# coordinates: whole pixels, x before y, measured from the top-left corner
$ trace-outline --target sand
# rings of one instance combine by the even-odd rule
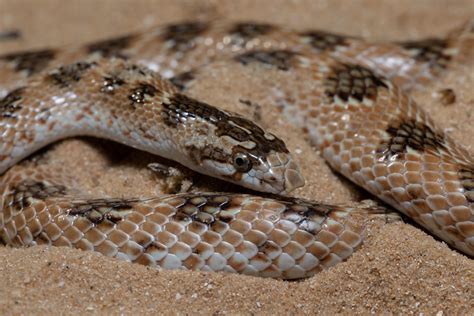
[[[306,280],[290,282],[219,273],[205,273],[181,271],[160,271],[73,249],[48,247],[35,247],[27,249],[0,248],[0,314],[179,314],[372,314],[412,314],[437,315],[474,313],[474,261],[448,247],[418,228],[401,222],[389,224],[374,222],[368,227],[368,238],[362,247],[347,261]],[[106,1],[0,0],[0,30],[21,29],[22,40],[0,43],[0,52],[68,44],[103,38],[162,23],[200,16],[264,21],[287,25],[299,29],[316,28],[378,40],[400,40],[442,35],[474,15],[474,1],[295,1],[128,1],[122,0]],[[159,193],[164,182],[145,167],[151,162],[170,163],[147,154],[114,143],[88,138],[62,141],[35,156],[41,163],[66,166],[77,176],[81,185],[91,192],[116,196],[143,196]],[[422,91],[414,94],[415,99],[429,111],[437,123],[474,153],[474,127],[472,113],[474,105],[474,70],[472,64],[454,70]],[[332,172],[318,155],[300,136],[299,130],[286,124],[269,109],[263,108],[261,124],[284,139],[302,167],[308,183],[293,195],[332,203],[358,201],[370,197]],[[217,93],[230,83],[220,77],[193,88],[192,95],[213,104],[220,104],[249,116],[254,114],[250,108],[238,102],[238,96],[235,92]],[[223,183],[202,176],[194,176],[194,190],[223,190]],[[454,89],[456,102],[446,107],[436,92],[448,88]]]

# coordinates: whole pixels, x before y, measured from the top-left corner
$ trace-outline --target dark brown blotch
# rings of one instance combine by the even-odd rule
[[[22,99],[22,95],[25,89],[23,86],[22,88],[18,88],[14,90],[7,94],[4,98],[0,99],[0,115],[4,118],[9,118],[14,117],[14,113],[20,110],[21,110],[22,106],[18,103]]]
[[[69,215],[85,217],[95,224],[99,224],[106,220],[116,223],[124,219],[133,208],[133,204],[137,202],[137,200],[131,199],[121,199],[112,198],[108,199],[96,199],[78,202],[74,202],[69,212]]]
[[[391,137],[387,140],[384,140],[378,148],[377,151],[381,155],[384,160],[390,159],[393,157],[397,157],[408,152],[408,147],[421,153],[426,152],[437,154],[443,151],[449,151],[443,134],[435,131],[430,127],[425,124],[409,118],[408,120],[392,122],[386,130],[387,134]]]
[[[286,207],[281,215],[282,219],[290,221],[296,224],[298,228],[311,234],[316,235],[320,230],[326,220],[330,217],[332,212],[341,210],[341,207],[333,206],[321,203],[312,202],[304,199],[289,197],[283,197],[277,196],[278,202],[284,204]]]
[[[158,92],[158,89],[154,86],[150,84],[146,83],[140,83],[136,88],[132,89],[131,93],[130,93],[128,98],[132,101],[132,105],[134,106],[137,104],[143,104],[146,102],[146,98],[155,96]]]
[[[187,201],[185,203],[177,207],[177,211],[175,217],[176,220],[190,222],[199,222],[208,226],[212,226],[217,220],[226,221],[230,219],[221,213],[221,211],[225,211],[230,205],[230,200],[232,200],[231,194],[221,194],[203,193],[195,194],[191,193],[184,197]],[[212,210],[212,212],[206,211],[209,206]],[[218,211],[214,211],[217,207]]]
[[[248,52],[235,56],[235,60],[245,65],[252,63],[259,63],[272,66],[284,71],[288,70],[292,67],[294,59],[297,53],[289,50],[256,50]]]
[[[125,59],[129,57],[122,52],[131,45],[132,42],[136,37],[135,33],[131,35],[123,36],[112,39],[95,42],[88,45],[86,47],[89,54],[98,53],[103,57],[115,57]]]
[[[80,81],[85,71],[95,66],[95,63],[83,62],[76,62],[76,63],[60,67],[49,74],[48,78],[53,81],[53,83],[62,87],[69,87],[73,84]]]
[[[420,62],[426,63],[432,68],[445,69],[452,58],[445,52],[448,47],[448,41],[445,39],[441,39],[431,38],[423,40],[402,42],[398,44],[403,48],[413,53],[413,58]]]
[[[329,97],[333,99],[337,97],[346,103],[351,98],[361,102],[366,98],[375,101],[377,97],[380,88],[389,89],[383,77],[378,75],[371,70],[362,66],[357,65],[338,63],[332,70],[329,76],[325,80],[325,94]]]
[[[348,46],[348,40],[350,37],[338,34],[316,30],[307,31],[299,34],[302,37],[308,40],[312,48],[319,52],[327,52],[333,51],[337,48],[343,46]]]
[[[162,36],[162,39],[170,44],[170,48],[175,51],[179,51],[183,52],[188,50],[193,47],[194,39],[202,34],[208,29],[209,25],[204,22],[194,21],[192,22],[187,22],[169,25],[166,27]]]
[[[166,125],[177,128],[181,123],[182,120],[188,118],[201,118],[208,121],[215,122],[226,119],[228,115],[214,107],[207,104],[188,97],[180,93],[175,93],[170,99],[170,103],[164,103],[163,106],[162,117]]]
[[[5,60],[9,62],[13,62],[15,65],[15,71],[26,71],[28,76],[39,72],[45,69],[53,58],[55,57],[55,51],[48,49],[46,50],[41,50],[29,52],[14,53],[0,56],[0,60]]]
[[[243,41],[247,41],[256,37],[268,34],[276,28],[273,25],[264,23],[244,22],[235,24],[230,30],[229,34],[237,37],[243,40]]]
[[[13,204],[22,207],[26,207],[31,205],[31,198],[39,200],[44,200],[51,197],[57,197],[64,196],[67,192],[66,187],[61,185],[55,185],[33,180],[26,180],[13,187],[11,190],[13,197]]]
[[[103,78],[103,84],[100,90],[102,92],[112,94],[119,87],[125,84],[125,82],[123,79],[116,75],[110,75]]]

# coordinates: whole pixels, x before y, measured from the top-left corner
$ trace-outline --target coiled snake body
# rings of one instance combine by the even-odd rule
[[[297,32],[266,24],[188,22],[164,26],[142,33],[63,50],[45,50],[0,56],[0,163],[0,172],[5,173],[0,183],[0,238],[4,244],[16,246],[47,244],[98,251],[106,255],[153,266],[211,271],[226,271],[291,279],[309,276],[349,257],[362,242],[367,221],[377,216],[385,216],[382,208],[334,206],[281,196],[262,197],[227,193],[189,193],[159,197],[120,199],[89,196],[79,191],[70,175],[61,170],[51,170],[41,166],[12,166],[34,151],[58,139],[81,135],[90,135],[114,140],[176,161],[196,171],[259,191],[283,195],[304,184],[304,180],[283,141],[241,116],[224,111],[186,95],[186,90],[201,72],[218,71],[219,67],[234,67],[239,71],[263,71],[270,80],[261,84],[266,96],[261,100],[275,106],[287,120],[302,127],[307,136],[334,169],[408,216],[432,233],[467,255],[474,256],[474,163],[471,154],[438,129],[424,111],[407,95],[408,91],[441,74],[453,64],[470,62],[474,48],[474,26],[471,21],[446,39],[391,44],[371,44],[358,39],[317,31]]]

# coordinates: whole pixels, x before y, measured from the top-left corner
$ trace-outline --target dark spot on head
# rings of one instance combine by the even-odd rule
[[[312,47],[319,52],[334,51],[337,47],[342,46],[348,46],[347,40],[351,37],[344,36],[337,34],[321,31],[313,30],[305,32],[298,34],[302,37],[307,40]]]
[[[68,87],[76,82],[80,81],[82,76],[85,71],[95,66],[95,63],[81,62],[76,63],[60,67],[53,71],[48,75],[49,79],[53,81],[56,84],[62,87]]]
[[[169,79],[171,83],[172,83],[181,91],[185,90],[186,89],[189,82],[195,79],[193,71],[188,71],[177,75]]]
[[[179,51],[183,52],[188,50],[193,47],[194,39],[201,35],[208,29],[209,25],[203,22],[184,22],[186,23],[172,24],[167,26],[162,36],[164,40],[168,42],[171,49],[175,51]]]
[[[267,50],[269,51],[261,50],[255,50],[248,52],[236,56],[235,60],[245,65],[252,63],[260,63],[272,66],[282,70],[286,71],[290,69],[292,65],[293,59],[298,53],[287,50]]]
[[[230,35],[235,36],[245,41],[252,39],[259,36],[267,34],[273,30],[274,30],[274,26],[264,23],[260,23],[244,22],[242,23],[238,23],[233,26],[229,32]]]
[[[445,142],[444,135],[441,134],[435,131],[430,127],[413,119],[394,122],[389,125],[386,131],[390,138],[387,140],[382,142],[377,150],[384,160],[397,157],[408,152],[408,147],[421,153],[425,152],[429,152],[438,156],[440,152],[445,152],[449,151]]]
[[[146,97],[152,97],[156,95],[158,91],[158,89],[154,86],[147,83],[140,83],[137,87],[132,90],[128,98],[132,101],[132,105],[139,104],[144,104],[146,100]]]
[[[117,87],[121,86],[126,83],[125,82],[123,79],[118,76],[114,75],[110,75],[112,76],[108,76],[104,77],[104,81],[100,91],[102,92],[109,93],[113,93]]]
[[[222,162],[228,162],[228,155],[220,148],[209,145],[204,148],[200,148],[190,144],[187,148],[190,157],[192,161],[198,164],[203,160],[209,159],[212,160]]]
[[[18,101],[22,100],[22,94],[25,88],[17,88],[6,95],[4,98],[0,99],[0,115],[5,118],[9,118],[14,116],[15,115],[13,114],[22,108]]]
[[[67,191],[66,187],[59,185],[52,185],[48,184],[38,181],[31,180],[27,180],[20,183],[11,189],[13,197],[13,203],[21,207],[25,207],[31,205],[31,198],[39,200],[44,200],[50,197],[57,197],[65,195]]]
[[[103,57],[115,57],[125,59],[129,58],[123,52],[123,50],[130,46],[134,38],[136,38],[136,35],[126,35],[128,36],[123,36],[112,39],[95,42],[88,45],[86,47],[89,54],[95,53],[99,53]]]
[[[250,154],[253,163],[260,164],[256,159],[259,157],[265,157],[272,150],[289,153],[283,141],[276,137],[270,140],[265,136],[265,132],[261,128],[251,121],[245,118],[226,113],[208,104],[196,100],[179,93],[170,96],[169,103],[163,103],[162,118],[165,124],[174,128],[179,128],[182,120],[190,118],[198,118],[207,121],[217,127],[216,132],[217,137],[228,136],[240,142],[250,141],[256,145],[253,149],[241,148],[240,150]]]
[[[337,97],[346,103],[352,97],[361,103],[365,98],[375,101],[380,88],[388,88],[387,84],[385,83],[384,78],[376,74],[371,70],[362,66],[341,63],[332,69],[332,71],[325,81],[326,88],[325,92],[328,97],[333,98]]]
[[[448,41],[444,39],[432,39],[423,40],[402,42],[398,44],[406,50],[412,52],[414,59],[420,62],[426,63],[432,68],[445,69],[447,65],[451,59],[450,55],[446,54],[446,50],[448,47]]]
[[[54,50],[41,50],[30,52],[26,52],[9,54],[0,56],[0,60],[5,60],[14,63],[16,71],[26,71],[28,75],[31,75],[39,72],[45,69],[48,65],[50,61],[54,58],[55,54]]]

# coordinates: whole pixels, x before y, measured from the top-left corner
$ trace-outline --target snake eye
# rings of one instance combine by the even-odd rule
[[[233,165],[236,170],[240,172],[245,172],[249,171],[252,167],[252,164],[250,160],[246,154],[242,153],[237,153],[234,157],[233,161]]]

